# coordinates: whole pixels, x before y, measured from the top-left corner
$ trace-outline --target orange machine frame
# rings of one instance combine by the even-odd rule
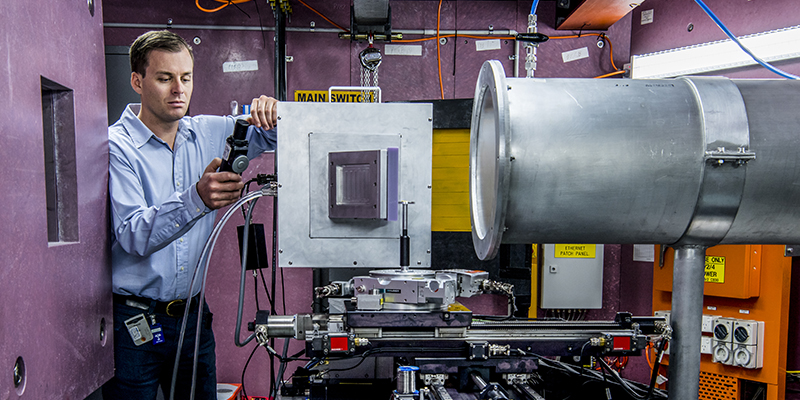
[[[765,340],[763,368],[758,369],[747,369],[714,363],[710,355],[701,355],[701,371],[708,374],[767,383],[767,400],[777,400],[785,398],[785,387],[791,270],[792,258],[785,256],[785,245],[720,245],[708,249],[707,256],[725,257],[725,283],[705,283],[703,310],[704,314],[765,322]],[[673,249],[666,249],[663,268],[657,257],[654,264],[653,311],[671,310]],[[656,255],[661,250],[656,246]]]

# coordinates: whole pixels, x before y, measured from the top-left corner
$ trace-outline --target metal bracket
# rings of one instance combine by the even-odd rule
[[[785,245],[785,257],[793,257],[800,256],[800,244],[793,244],[789,245]]]
[[[470,342],[469,345],[469,360],[484,360],[488,359],[488,349],[489,345],[488,342]]]
[[[726,162],[733,163],[734,166],[739,166],[757,158],[754,152],[750,151],[745,147],[739,147],[736,152],[727,150],[723,147],[719,147],[715,150],[705,152],[705,160],[716,166],[722,165]]]

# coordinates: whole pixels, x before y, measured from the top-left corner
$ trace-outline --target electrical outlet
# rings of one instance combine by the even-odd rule
[[[720,318],[720,316],[716,315],[705,315],[705,313],[702,317],[702,332],[705,333],[713,333],[714,329],[714,320],[718,318]]]
[[[701,354],[712,354],[712,341],[711,337],[706,336],[702,336],[701,339],[701,348],[700,350]]]
[[[728,365],[734,365],[733,348],[732,339],[735,319],[719,317],[713,320],[712,356],[712,362]]]
[[[753,369],[762,368],[763,362],[764,334],[764,328],[765,324],[763,321],[743,320],[735,320],[733,326],[732,340],[733,344],[733,357],[734,365],[744,368]]]
[[[740,320],[735,320],[733,328],[733,340],[735,344],[748,345],[756,345],[763,341],[764,321]]]

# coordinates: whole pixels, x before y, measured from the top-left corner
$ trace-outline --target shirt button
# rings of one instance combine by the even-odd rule
[[[183,238],[179,238],[181,239],[179,240],[181,243],[185,241],[184,240]]]
[[[180,270],[183,271],[184,271],[184,267],[181,267]]]
[[[200,208],[196,208],[196,212],[200,212],[202,210]]]
[[[180,226],[179,223],[176,223],[175,226],[178,227]]]

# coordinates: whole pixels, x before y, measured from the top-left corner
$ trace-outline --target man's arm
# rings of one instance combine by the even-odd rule
[[[265,151],[275,150],[277,143],[277,107],[279,102],[276,99],[264,95],[253,99],[251,103],[250,115],[247,120],[252,126],[248,132],[249,147],[247,155],[249,159],[253,159]]]
[[[114,143],[110,141],[109,166],[109,187],[112,217],[116,240],[127,253],[143,256],[147,256],[164,247],[188,231],[198,219],[206,214],[208,210],[194,185],[185,191],[172,193],[162,204],[149,206],[144,192],[143,183],[126,157]]]

